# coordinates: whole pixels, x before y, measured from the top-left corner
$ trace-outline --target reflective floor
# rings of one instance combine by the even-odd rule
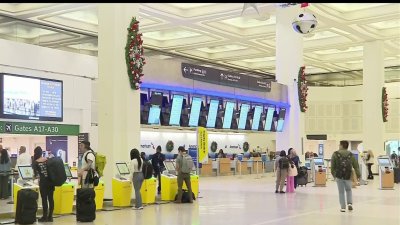
[[[84,224],[109,225],[113,224],[118,225],[132,224],[155,225],[259,225],[267,224],[292,225],[311,225],[315,224],[332,225],[375,225],[379,224],[400,225],[400,185],[395,185],[395,190],[378,190],[379,185],[377,179],[366,185],[359,186],[353,190],[354,212],[340,212],[337,188],[335,182],[329,181],[326,187],[312,187],[312,183],[304,187],[297,188],[296,193],[284,194],[274,194],[274,178],[270,173],[258,180],[255,175],[200,178],[200,192],[199,197],[194,204],[177,204],[171,203],[147,206],[141,211],[126,209],[111,211],[100,211],[96,213],[97,218],[94,222]],[[62,216],[54,220],[53,224],[81,224],[76,222],[75,215]],[[3,208],[4,201],[0,202]]]

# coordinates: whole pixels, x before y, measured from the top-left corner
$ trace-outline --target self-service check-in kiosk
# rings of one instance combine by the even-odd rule
[[[394,172],[392,163],[389,157],[387,156],[381,156],[376,160],[378,161],[379,171],[380,189],[394,189]]]
[[[113,205],[115,207],[127,207],[131,205],[131,204],[132,182],[129,177],[131,173],[126,162],[118,162],[116,163],[115,163],[118,172],[114,178],[113,176],[112,183]]]
[[[71,214],[73,209],[74,196],[75,192],[75,184],[71,182],[72,174],[70,168],[68,164],[64,164],[64,168],[66,173],[67,179],[67,181],[61,186],[57,186],[55,187],[54,196],[54,214]]]
[[[19,165],[18,167],[17,165],[19,176],[19,180],[18,178],[17,183],[14,183],[13,190],[14,197],[13,195],[14,206],[13,208],[15,213],[15,211],[16,211],[18,191],[22,189],[31,189],[39,193],[39,187],[38,185],[33,183],[34,177],[34,173],[31,165]]]
[[[319,158],[313,158],[312,161],[313,161],[312,165],[315,165],[311,168],[313,169],[314,185],[315,186],[326,186],[326,167],[324,164],[324,160],[325,159],[317,157]]]

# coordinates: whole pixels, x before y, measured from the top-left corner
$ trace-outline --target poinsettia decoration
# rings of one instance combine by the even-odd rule
[[[382,112],[383,122],[387,122],[388,121],[387,117],[388,119],[388,109],[389,111],[388,106],[389,106],[388,101],[388,96],[386,91],[386,87],[383,87],[382,90]]]
[[[142,35],[139,31],[139,22],[134,16],[131,21],[130,26],[126,29],[128,30],[127,43],[125,49],[125,55],[130,85],[132,89],[137,90],[140,88],[141,81],[141,77],[144,77],[143,71],[143,67],[145,63],[145,59],[143,55],[143,46]]]
[[[305,72],[305,66],[301,66],[303,67],[300,67],[298,75],[298,82],[297,80],[298,86],[298,91],[299,103],[301,112],[306,112],[307,108],[308,110],[307,101],[307,93],[308,89],[307,84]]]

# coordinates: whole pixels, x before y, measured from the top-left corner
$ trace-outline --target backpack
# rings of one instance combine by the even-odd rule
[[[290,165],[289,159],[287,157],[283,157],[279,159],[279,168],[282,169],[288,169],[289,167],[289,163]]]
[[[142,171],[143,173],[144,179],[150,179],[152,177],[153,173],[153,168],[152,164],[148,161],[143,160],[142,163],[143,163],[142,167]]]
[[[103,172],[106,164],[106,156],[97,152],[95,152],[92,150],[90,150],[93,155],[94,153],[95,159],[95,168],[97,173],[99,177],[101,177],[103,176]],[[85,155],[85,160],[87,163],[87,156],[89,153]]]
[[[55,186],[62,186],[65,182],[67,179],[67,178],[63,161],[60,157],[52,157],[54,158],[49,158],[47,161],[47,167],[48,177],[51,183]]]
[[[182,160],[181,171],[183,173],[189,173],[191,172],[194,165],[192,157],[190,155],[184,154],[186,155],[182,156]]]
[[[337,164],[336,166],[337,168],[335,172],[335,177],[345,180],[350,180],[350,179],[352,172],[352,160],[353,154],[350,152],[349,151],[347,155],[343,155],[341,154],[337,151],[338,152],[335,152],[337,159]]]

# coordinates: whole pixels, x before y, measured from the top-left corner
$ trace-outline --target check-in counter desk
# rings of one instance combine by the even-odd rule
[[[202,163],[202,166],[200,170],[200,175],[203,176],[212,176],[214,175],[212,161],[214,161],[210,158],[209,157],[208,162],[204,163]]]
[[[249,165],[251,169],[252,163],[252,162],[247,159],[243,159],[241,162],[238,160],[237,159],[237,164],[236,169],[237,167],[237,173],[240,174],[244,175],[246,174],[250,174],[249,167]]]
[[[232,175],[231,168],[231,159],[229,158],[219,158],[218,160],[217,158],[218,165],[219,163],[219,168],[218,172],[219,171],[218,175]]]

